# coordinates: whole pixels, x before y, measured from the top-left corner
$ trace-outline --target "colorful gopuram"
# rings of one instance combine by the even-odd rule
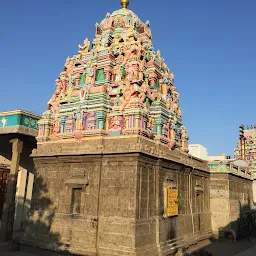
[[[62,71],[56,80],[56,89],[48,103],[48,108],[39,122],[39,133],[37,140],[42,143],[55,140],[64,140],[75,138],[79,140],[90,136],[108,136],[131,135],[137,134],[169,144],[169,148],[180,148],[186,152],[188,138],[185,127],[182,123],[182,112],[179,106],[179,95],[174,84],[174,75],[167,66],[161,54],[160,50],[154,51],[149,21],[143,23],[136,14],[126,8],[130,1],[121,1],[123,8],[112,13],[107,13],[105,18],[100,23],[96,23],[95,39],[91,42],[86,38],[81,46],[79,45],[78,54],[67,58]]]
[[[252,126],[247,125],[246,127],[242,126],[240,126],[240,138],[238,142],[237,146],[234,150],[234,157],[237,159],[242,159],[246,161],[250,167],[250,169],[255,170],[256,168],[256,125],[250,125]]]
[[[229,194],[229,183],[236,182],[233,191],[242,188],[247,201],[243,203],[247,212],[252,201],[251,177],[247,175],[234,177],[233,173],[211,172],[206,161],[194,157],[187,153],[188,136],[182,122],[182,114],[179,105],[179,95],[174,84],[174,76],[165,63],[159,50],[155,52],[153,48],[151,31],[149,22],[144,23],[131,11],[127,9],[129,0],[121,0],[122,9],[107,14],[101,23],[96,23],[96,35],[91,44],[86,38],[75,56],[67,58],[63,70],[56,80],[56,89],[48,104],[48,108],[38,123],[37,147],[31,154],[35,168],[35,180],[27,222],[13,236],[20,248],[30,246],[77,255],[167,256],[172,255],[214,235],[218,236],[220,230],[229,226],[230,222],[239,218],[242,210],[232,205],[240,205],[238,196],[234,197],[231,206]],[[231,220],[229,210],[223,213],[223,208],[233,209]]]
[[[144,256],[171,255],[177,252],[178,248],[183,249],[212,236],[210,192],[211,174],[206,161],[201,160],[187,154],[187,147],[188,136],[182,122],[182,114],[179,105],[179,95],[174,84],[174,76],[165,63],[159,50],[155,52],[153,48],[151,31],[149,22],[144,23],[131,11],[127,9],[129,0],[121,0],[122,8],[107,15],[102,22],[96,24],[96,38],[90,43],[87,38],[79,47],[78,54],[67,58],[63,70],[56,80],[56,89],[48,104],[48,108],[38,123],[39,130],[37,147],[31,154],[35,167],[35,179],[28,220],[23,229],[13,234],[14,239],[21,245],[31,246],[78,255],[101,255]]]

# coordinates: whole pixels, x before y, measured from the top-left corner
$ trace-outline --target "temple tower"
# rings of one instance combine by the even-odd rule
[[[174,84],[174,76],[165,63],[160,50],[155,51],[153,47],[149,20],[145,24],[132,11],[127,9],[129,1],[121,1],[122,9],[116,11],[111,14],[107,13],[105,18],[100,23],[96,23],[95,39],[90,43],[87,37],[79,48],[77,55],[67,58],[62,71],[56,80],[56,89],[48,104],[48,110],[44,113],[43,118],[39,123],[39,129],[38,142],[50,142],[58,140],[81,139],[93,136],[104,136],[139,135],[168,144],[173,148],[180,148],[186,152],[188,138],[185,127],[182,123],[182,114],[179,104],[179,95]]]
[[[36,170],[34,192],[31,206],[29,222],[24,232],[17,237],[19,243],[33,245],[53,250],[62,250],[81,255],[169,255],[182,247],[211,236],[211,227],[209,195],[209,174],[206,162],[187,155],[187,145],[188,137],[182,121],[182,114],[179,105],[179,95],[174,84],[174,76],[165,63],[160,50],[155,51],[152,42],[152,35],[149,21],[143,23],[134,12],[128,9],[129,0],[121,0],[121,9],[107,14],[103,20],[95,25],[95,37],[91,43],[87,38],[79,48],[77,55],[67,58],[63,69],[56,80],[56,89],[48,104],[48,108],[39,122],[38,147],[33,153]]]

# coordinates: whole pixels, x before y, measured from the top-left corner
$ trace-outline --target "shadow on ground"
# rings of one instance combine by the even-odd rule
[[[240,215],[238,219],[230,223],[225,227],[219,229],[220,233],[219,240],[213,237],[206,241],[200,243],[193,246],[186,251],[185,256],[233,256],[245,251],[249,248],[256,245],[256,210],[249,210],[249,206],[242,207],[240,203]]]

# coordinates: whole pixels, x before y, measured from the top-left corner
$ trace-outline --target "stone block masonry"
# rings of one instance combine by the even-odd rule
[[[124,136],[118,137],[105,137],[83,140],[79,143],[75,140],[63,143],[50,143],[38,144],[38,148],[32,153],[36,168],[36,177],[30,213],[30,218],[23,234],[19,233],[16,239],[21,243],[53,250],[60,250],[83,255],[168,255],[176,251],[179,246],[185,246],[211,236],[210,196],[209,198],[210,175],[206,162],[191,158],[185,153],[179,150],[169,151],[167,146],[139,136],[128,137]],[[168,182],[173,184],[178,190],[178,216],[164,217],[166,206],[165,187]]]

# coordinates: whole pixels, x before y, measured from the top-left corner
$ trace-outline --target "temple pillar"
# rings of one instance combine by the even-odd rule
[[[16,138],[9,141],[12,143],[12,156],[11,165],[8,184],[7,188],[6,199],[3,208],[2,218],[0,232],[0,240],[2,241],[6,241],[11,240],[12,236],[14,220],[15,212],[15,199],[17,180],[20,158],[20,154],[22,151],[23,146],[23,142],[20,139]]]
[[[129,127],[129,116],[127,116],[125,117],[126,127],[124,128],[128,129]]]
[[[109,122],[110,120],[109,113],[106,117],[106,132],[109,132]]]
[[[48,137],[50,134],[50,129],[49,124],[46,124],[45,129],[45,137]]]
[[[101,112],[100,113],[96,113],[97,119],[97,129],[102,130],[104,130],[105,122],[106,118],[106,114]]]
[[[38,125],[38,136],[43,136],[41,135],[42,131],[41,125]]]
[[[162,134],[162,126],[163,128],[162,120],[156,120],[155,125],[156,123],[156,135],[157,135],[161,136]]]
[[[60,119],[61,127],[61,133],[64,133],[65,131],[65,126],[66,118],[65,117],[61,117]]]
[[[135,118],[135,128],[138,129],[140,128],[139,123],[140,116],[138,115],[136,115]]]

